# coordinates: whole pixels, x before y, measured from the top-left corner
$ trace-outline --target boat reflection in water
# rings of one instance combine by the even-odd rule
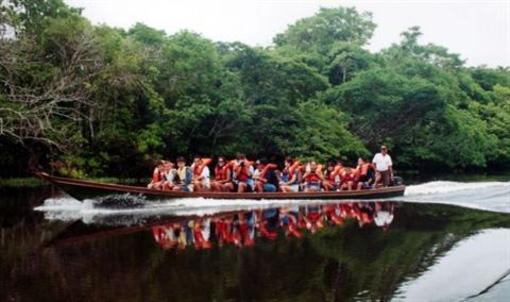
[[[13,211],[6,207],[0,214],[5,224],[0,242],[0,301],[274,301],[459,301],[503,287],[510,273],[508,258],[510,247],[510,215],[442,204],[382,201],[336,202],[301,201],[297,204],[276,208],[265,202],[240,201],[236,203],[216,202],[213,207],[200,206],[210,201],[200,200],[167,204],[152,204],[139,208],[96,208],[77,202],[71,205],[68,199],[49,199],[36,211]],[[504,301],[508,300],[509,292],[503,292]],[[10,204],[19,206],[19,199],[14,201]]]
[[[196,249],[208,249],[214,246],[233,245],[240,247],[249,247],[254,245],[257,240],[262,239],[275,240],[280,233],[286,237],[302,238],[305,231],[313,234],[326,227],[342,226],[349,220],[356,221],[361,228],[372,224],[386,230],[393,221],[396,202],[354,202],[352,203],[343,203],[319,205],[313,205],[241,211],[237,213],[220,214],[213,217],[190,219],[172,223],[153,226],[152,230],[155,241],[164,249],[184,249],[192,246]]]

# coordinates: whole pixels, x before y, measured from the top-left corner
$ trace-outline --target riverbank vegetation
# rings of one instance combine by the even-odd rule
[[[55,163],[54,167],[76,177],[109,175],[135,177],[148,174],[155,158],[174,158],[179,155],[231,156],[240,151],[251,157],[263,156],[281,158],[286,155],[323,160],[341,158],[353,161],[357,155],[370,155],[383,143],[388,145],[396,163],[402,169],[461,171],[472,169],[504,169],[510,167],[510,68],[467,67],[460,56],[439,45],[418,43],[421,33],[418,27],[407,29],[393,45],[378,52],[371,52],[365,49],[376,27],[370,14],[343,7],[322,9],[315,15],[298,21],[276,36],[270,47],[252,47],[239,42],[218,42],[186,30],[171,35],[139,23],[127,30],[93,24],[81,15],[79,9],[67,6],[60,0],[0,0],[0,167],[0,176],[25,176],[31,169]]]

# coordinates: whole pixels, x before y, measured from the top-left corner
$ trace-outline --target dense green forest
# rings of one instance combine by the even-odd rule
[[[370,14],[344,7],[322,9],[315,15],[298,21],[276,36],[270,47],[252,47],[239,42],[228,43],[212,41],[198,34],[184,30],[172,35],[139,23],[128,30],[92,24],[80,14],[80,9],[69,7],[60,0],[0,0],[0,176],[22,176],[38,165],[47,168],[50,162],[59,161],[72,168],[74,176],[132,176],[147,175],[155,158],[174,158],[179,155],[231,156],[240,151],[251,157],[263,156],[280,158],[287,155],[324,161],[331,158],[355,159],[359,155],[371,155],[382,142],[388,145],[399,169],[458,171],[478,169],[504,169],[510,167],[510,68],[467,67],[460,56],[439,45],[418,43],[421,33],[418,27],[408,28],[393,45],[376,53],[367,51],[366,46],[376,27]]]

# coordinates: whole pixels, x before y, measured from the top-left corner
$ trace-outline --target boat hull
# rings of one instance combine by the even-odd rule
[[[377,199],[403,196],[405,189],[404,185],[373,189],[335,192],[291,192],[287,193],[277,192],[251,193],[217,192],[184,192],[164,191],[149,189],[144,187],[102,183],[85,180],[81,180],[62,177],[51,176],[43,172],[38,172],[36,175],[46,181],[58,187],[73,197],[79,200],[90,199],[96,199],[118,194],[129,194],[142,196],[149,200],[187,198],[233,199],[253,199],[257,200],[264,199],[275,200],[298,199],[326,199],[330,200],[349,199]]]

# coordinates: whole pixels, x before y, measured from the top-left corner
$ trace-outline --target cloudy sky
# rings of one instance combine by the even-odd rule
[[[419,25],[424,33],[421,42],[426,43],[430,42],[445,46],[465,59],[468,65],[510,66],[510,0],[463,1],[431,0],[426,1],[400,0],[372,1],[308,0],[64,0],[72,6],[85,8],[83,14],[94,23],[105,23],[112,26],[128,28],[138,21],[171,34],[186,28],[213,40],[230,41],[239,41],[252,45],[266,46],[271,44],[272,38],[292,23],[301,18],[313,15],[320,7],[347,6],[355,6],[358,10],[372,12],[374,21],[378,26],[368,48],[373,51],[386,47],[399,40],[399,34],[410,26]]]

